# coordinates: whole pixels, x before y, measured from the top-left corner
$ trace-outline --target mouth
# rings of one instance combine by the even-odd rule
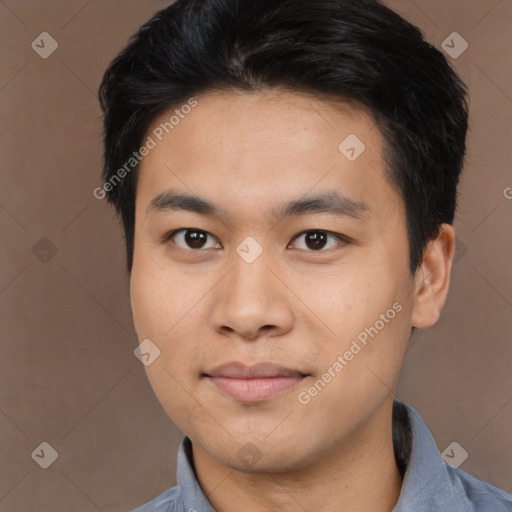
[[[241,363],[235,362],[222,365],[201,375],[220,392],[240,402],[247,403],[258,403],[269,400],[277,396],[288,392],[309,376],[309,374],[270,363],[260,363],[252,366],[248,366]]]

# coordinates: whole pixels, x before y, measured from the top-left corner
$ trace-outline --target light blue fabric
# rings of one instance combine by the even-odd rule
[[[409,412],[413,437],[411,456],[405,474],[399,499],[392,512],[512,512],[512,495],[496,487],[475,478],[462,470],[453,468],[444,461],[428,429],[419,415],[412,407],[404,404]],[[169,489],[151,501],[131,512],[215,512],[203,493],[195,476],[191,461],[191,441],[185,436],[178,451],[177,470],[178,486]]]

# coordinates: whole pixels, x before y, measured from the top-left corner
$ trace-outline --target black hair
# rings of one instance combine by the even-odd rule
[[[133,262],[136,187],[138,165],[127,171],[126,163],[142,145],[152,121],[163,112],[187,103],[192,98],[209,91],[257,91],[270,88],[279,88],[334,101],[350,101],[370,111],[385,140],[384,160],[388,179],[405,202],[410,268],[412,276],[421,263],[426,244],[438,235],[442,223],[453,224],[457,201],[457,186],[464,161],[468,115],[467,88],[440,51],[424,40],[419,29],[376,0],[178,0],[170,6],[159,11],[134,34],[125,49],[115,58],[106,71],[99,90],[100,103],[104,114],[104,187],[100,191],[115,207],[123,222],[129,273]]]
[[[399,471],[402,478],[404,478],[407,468],[409,464],[412,451],[413,439],[413,434],[410,416],[405,404],[399,400],[394,400],[392,410],[392,435],[395,459]]]

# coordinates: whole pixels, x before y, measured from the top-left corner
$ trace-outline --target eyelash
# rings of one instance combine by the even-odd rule
[[[338,241],[344,245],[350,243],[350,239],[343,235],[326,230],[316,229],[310,229],[301,232],[296,235],[292,238],[292,242],[301,236],[310,233],[324,233],[338,239]],[[195,228],[181,228],[169,232],[162,237],[162,242],[165,243],[171,241],[174,236],[180,232],[193,231],[201,232],[215,238],[212,234],[208,232],[201,229]],[[307,252],[316,253],[325,252],[333,248],[332,247],[327,249],[322,248],[318,250],[304,249],[299,249]],[[178,246],[180,249],[187,250],[193,252],[200,252],[202,248],[198,249],[194,249],[190,248],[184,249],[182,247]]]

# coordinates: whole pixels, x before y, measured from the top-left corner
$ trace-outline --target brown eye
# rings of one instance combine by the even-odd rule
[[[173,240],[175,244],[184,249],[193,250],[218,247],[220,244],[216,243],[212,235],[205,231],[188,227],[187,229],[182,229],[175,231],[168,236],[168,240]],[[209,246],[207,245],[208,237],[212,239]],[[213,241],[213,247],[211,244]]]
[[[309,230],[298,235],[295,240],[300,240],[302,237],[304,241],[302,245],[296,248],[312,251],[320,251],[326,248],[328,249],[336,246],[336,242],[345,242],[343,238],[338,235],[326,231],[318,230]],[[329,238],[334,239],[335,243],[328,246]]]

